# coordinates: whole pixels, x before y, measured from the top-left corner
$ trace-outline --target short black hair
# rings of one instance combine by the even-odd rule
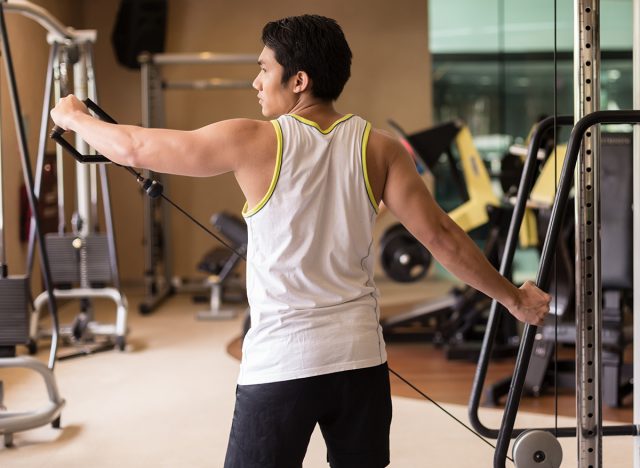
[[[333,101],[338,98],[350,76],[352,53],[341,28],[335,20],[317,15],[304,15],[288,17],[267,23],[263,28],[262,39],[264,45],[274,51],[276,60],[284,68],[282,80],[283,84],[299,71],[303,71],[308,74],[312,82],[311,91],[314,96],[323,100]]]

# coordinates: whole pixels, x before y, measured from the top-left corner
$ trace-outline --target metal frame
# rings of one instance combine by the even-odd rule
[[[53,427],[60,427],[60,415],[65,403],[58,391],[54,373],[58,343],[58,320],[56,299],[54,294],[46,247],[40,226],[38,204],[34,191],[34,185],[26,135],[10,49],[5,21],[5,11],[16,11],[37,21],[41,24],[59,25],[43,9],[31,5],[26,2],[20,2],[20,8],[16,9],[4,2],[0,2],[0,32],[2,52],[11,100],[11,105],[17,137],[22,169],[30,208],[33,214],[32,223],[38,242],[42,272],[46,290],[42,300],[48,301],[50,314],[52,319],[52,338],[48,365],[44,364],[31,357],[0,358],[0,368],[20,367],[37,371],[43,378],[48,392],[49,402],[44,406],[30,412],[0,412],[0,431],[4,436],[4,445],[11,445],[14,433],[45,425],[51,423]]]
[[[575,265],[576,293],[576,383],[577,395],[576,399],[578,462],[580,467],[600,467],[602,463],[602,351],[601,341],[602,319],[600,229],[600,127],[593,127],[586,131],[583,139],[576,177],[575,206],[576,214],[576,261]],[[600,0],[574,0],[574,113],[576,121],[600,109],[600,20]]]
[[[581,468],[602,467],[602,436],[631,435],[635,437],[634,464],[640,466],[640,443],[638,439],[640,412],[640,391],[635,387],[634,425],[602,427],[601,336],[601,305],[599,211],[600,186],[599,163],[599,123],[640,123],[640,111],[599,111],[599,67],[600,55],[599,32],[599,1],[574,0],[576,29],[574,58],[576,122],[570,137],[557,195],[554,201],[551,219],[542,254],[537,280],[538,286],[545,288],[549,280],[551,254],[557,241],[560,223],[563,218],[572,182],[572,173],[576,171],[576,242],[577,248],[576,271],[576,314],[578,341],[576,346],[577,428],[550,428],[544,429],[560,437],[578,437],[578,463]],[[489,429],[479,421],[478,409],[497,321],[497,304],[494,300],[469,405],[469,416],[473,426],[481,435],[498,438],[494,460],[494,467],[503,468],[511,438],[527,430],[513,428],[536,333],[536,326],[525,326],[500,431]],[[500,270],[502,274],[507,274],[511,267],[516,235],[520,225],[533,179],[532,167],[542,134],[555,124],[568,125],[572,118],[565,116],[541,122],[531,141],[521,180],[518,197]],[[640,59],[637,54],[640,37],[640,0],[634,0],[634,77],[640,70]],[[640,149],[638,143],[639,128],[634,126],[634,188],[640,183]],[[638,292],[640,263],[637,254],[634,258],[634,279],[635,307],[639,305]],[[634,80],[634,108],[640,108],[640,85]],[[640,227],[640,214],[634,210],[634,233]],[[640,192],[636,189],[634,193],[634,206],[640,205]],[[635,322],[634,339],[640,340],[640,326]],[[640,248],[640,240],[634,235],[634,249]],[[633,364],[638,367],[638,346]]]
[[[181,65],[203,65],[210,64],[229,65],[256,64],[259,56],[248,54],[224,54],[209,52],[198,53],[170,53],[154,54],[144,53],[139,58],[141,69],[142,123],[144,127],[164,127],[165,123],[163,94],[165,90],[178,89],[206,90],[219,89],[250,89],[253,82],[246,80],[232,80],[213,78],[185,81],[164,81],[162,75],[162,68],[166,66]],[[144,197],[143,215],[144,219],[144,273],[145,299],[140,303],[139,310],[141,314],[149,314],[163,301],[178,290],[194,290],[193,284],[173,278],[173,259],[168,247],[171,243],[171,236],[169,207],[158,198]],[[144,170],[143,177],[160,179],[166,190],[169,178]],[[207,283],[203,282],[197,289],[208,288]]]
[[[35,195],[39,198],[41,187],[41,175],[43,167],[52,90],[55,102],[71,91],[68,86],[73,73],[74,93],[80,98],[88,97],[95,101],[97,93],[93,65],[93,44],[98,36],[94,30],[77,30],[65,27],[42,8],[31,6],[28,2],[19,1],[6,4],[7,10],[22,13],[37,20],[48,31],[47,40],[50,45],[50,50],[44,94],[36,169]],[[121,292],[107,172],[104,165],[100,165],[100,182],[106,228],[107,246],[113,287],[92,288],[87,279],[86,261],[80,261],[80,287],[67,290],[52,289],[54,296],[79,299],[84,302],[82,306],[88,313],[88,330],[94,335],[113,337],[120,349],[124,349],[127,319],[127,300]],[[95,164],[88,165],[76,163],[76,176],[77,236],[84,238],[97,232],[98,205],[98,170]],[[92,297],[103,297],[112,299],[116,306],[116,319],[113,325],[98,324],[93,319],[91,307],[87,300]],[[56,155],[58,191],[58,233],[62,235],[66,229],[64,209],[64,158],[60,147],[56,145]],[[30,325],[30,336],[32,343],[36,342],[40,334],[38,327],[40,311],[45,304],[45,291],[35,299]],[[28,271],[32,272],[35,237],[32,224],[29,240],[27,260]],[[70,67],[68,57],[70,53],[77,53],[79,60]],[[87,149],[87,145],[77,136],[76,145],[84,153]],[[72,335],[72,327],[64,327],[62,335]]]
[[[634,278],[633,289],[634,293],[633,302],[633,311],[640,311],[640,208],[640,159],[640,127],[636,126],[633,131],[633,185],[635,189],[633,195],[633,234],[633,274]],[[633,60],[632,65],[633,87],[633,105],[635,109],[640,109],[640,0],[633,0],[632,16],[633,20]],[[640,321],[636,318],[633,323],[633,335],[634,349],[633,370],[634,382],[640,382]],[[640,426],[640,385],[634,385],[633,396],[633,423]],[[640,468],[640,437],[636,436],[634,440],[633,460],[635,468]]]

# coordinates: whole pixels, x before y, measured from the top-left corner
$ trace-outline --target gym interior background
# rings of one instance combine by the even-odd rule
[[[529,131],[541,115],[553,113],[553,2],[448,0],[406,0],[399,2],[372,0],[294,2],[169,0],[164,51],[258,54],[261,49],[260,32],[264,23],[275,18],[312,12],[336,18],[344,30],[354,55],[352,74],[337,109],[366,116],[375,127],[388,129],[390,117],[410,134],[453,119],[465,120],[497,188],[501,158],[513,143],[524,143]],[[130,303],[130,326],[135,336],[125,355],[97,355],[64,362],[57,377],[68,405],[74,409],[73,397],[84,399],[82,405],[76,404],[67,436],[16,434],[15,449],[0,448],[0,466],[216,466],[224,454],[237,360],[223,362],[229,381],[209,380],[227,391],[192,389],[198,383],[182,381],[183,390],[165,400],[181,406],[165,409],[162,379],[152,378],[157,387],[153,400],[164,416],[137,424],[135,442],[149,447],[123,450],[117,435],[100,432],[108,448],[96,460],[96,439],[82,440],[85,423],[78,407],[94,418],[102,417],[91,408],[110,408],[110,395],[117,394],[117,404],[130,415],[149,417],[143,410],[145,395],[133,391],[128,399],[126,378],[112,376],[110,369],[129,354],[141,361],[132,376],[144,371],[161,372],[169,379],[181,373],[163,364],[144,364],[144,355],[165,342],[157,338],[165,333],[174,356],[161,355],[160,359],[211,374],[216,372],[211,361],[192,361],[188,353],[208,354],[211,345],[237,356],[241,324],[238,320],[203,324],[195,322],[189,296],[174,298],[159,307],[182,311],[169,319],[161,314],[140,319],[135,311],[143,280],[143,195],[125,171],[109,168],[120,274]],[[139,124],[142,120],[140,72],[118,65],[111,40],[120,0],[32,0],[68,27],[96,30],[95,69],[100,105],[121,123]],[[479,466],[489,466],[491,453],[423,401],[407,399],[414,396],[407,390],[394,390],[395,406],[391,467],[470,466],[468,456],[461,460],[460,446],[478,454]],[[36,154],[49,46],[44,29],[31,19],[8,13],[7,22],[31,156]],[[632,108],[631,49],[631,1],[601,0],[602,76],[602,109]],[[217,120],[237,117],[262,118],[252,89],[176,90],[165,92],[166,126],[189,130]],[[12,274],[22,274],[28,248],[20,234],[22,176],[6,81],[2,74],[1,87],[4,216],[7,259]],[[426,342],[390,343],[390,358],[403,362],[428,390],[434,374],[443,380],[454,374],[465,392],[442,386],[437,395],[465,420],[465,400],[474,370],[473,363],[446,360]],[[169,195],[197,218],[206,222],[215,211],[239,212],[245,202],[231,175],[210,179],[170,178]],[[175,212],[171,214],[173,273],[179,277],[203,276],[195,267],[212,244],[211,239]],[[558,2],[558,112],[572,113],[573,93],[572,75],[573,11],[570,2]],[[433,271],[427,279],[401,286],[381,277],[392,310],[440,293],[450,287],[449,279]],[[195,79],[213,76],[253,80],[256,65],[201,65],[168,67],[163,75],[169,79]],[[181,439],[184,426],[170,428],[172,412],[180,412],[183,424],[189,424],[188,415],[203,410],[212,419],[196,418],[199,444],[215,439],[200,455],[194,446],[178,441],[174,451],[153,441]],[[630,440],[607,441],[606,460],[613,466],[630,466]],[[537,426],[548,424],[549,404],[532,401],[519,421]],[[76,394],[70,387],[82,388],[83,375],[100,375],[101,388],[89,397]],[[436,193],[443,207],[450,209],[460,202],[454,190],[436,181]],[[314,438],[307,467],[324,466],[322,443]],[[521,252],[523,278],[535,273],[537,253]],[[616,421],[631,421],[631,402],[627,399],[621,407],[606,414]],[[65,173],[66,199],[74,200],[72,170]],[[485,418],[499,426],[500,411],[483,409]],[[187,346],[175,337],[179,327],[194,340]],[[575,466],[574,448],[565,448],[566,466]],[[429,456],[423,438],[414,431],[425,431],[434,452]],[[28,393],[39,384],[30,380],[18,387]],[[574,425],[570,397],[565,423]],[[506,359],[500,372],[508,372],[513,361]],[[212,408],[190,407],[190,399]],[[461,394],[456,402],[446,398],[446,394]],[[487,232],[474,233],[482,244]],[[225,401],[219,410],[211,400]],[[628,131],[628,127],[618,126],[609,130]],[[448,181],[445,171],[435,173]],[[40,278],[37,263],[33,277]],[[0,380],[8,371],[0,368]],[[117,392],[108,385],[123,386]]]

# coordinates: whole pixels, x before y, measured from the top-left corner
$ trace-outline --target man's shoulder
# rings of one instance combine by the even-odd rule
[[[383,129],[376,128],[372,128],[369,139],[368,151],[372,151],[379,152],[384,155],[387,155],[399,149],[402,145],[401,143],[393,133]]]

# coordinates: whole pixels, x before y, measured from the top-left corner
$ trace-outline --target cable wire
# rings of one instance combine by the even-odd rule
[[[553,93],[553,111],[554,123],[553,128],[554,178],[554,199],[558,188],[557,183],[558,179],[557,174],[557,119],[558,115],[557,104],[557,12],[557,0],[554,0],[554,5],[553,20],[554,24],[553,45],[553,76],[554,80]],[[558,438],[558,312],[557,308],[558,304],[558,281],[557,254],[554,254],[554,274],[555,304],[556,310],[554,316],[554,417],[554,436]]]
[[[446,414],[476,436],[486,444],[493,448],[495,450],[497,446],[494,445],[473,429],[458,418],[413,384],[388,366],[388,371],[394,375],[420,395],[435,405],[435,406]],[[512,462],[514,461],[508,454],[506,458]]]

